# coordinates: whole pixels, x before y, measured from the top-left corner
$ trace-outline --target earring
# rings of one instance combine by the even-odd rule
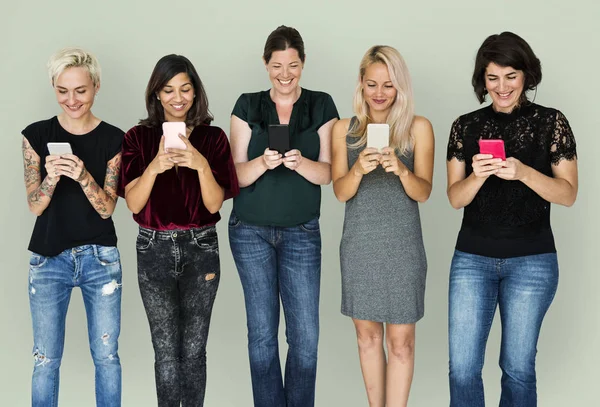
[[[157,96],[157,100],[160,100],[160,98],[161,97]]]

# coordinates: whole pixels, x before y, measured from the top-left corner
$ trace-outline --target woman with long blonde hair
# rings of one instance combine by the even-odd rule
[[[332,147],[332,176],[335,196],[342,202],[346,202],[344,227],[340,249],[342,280],[342,313],[352,318],[356,329],[361,367],[370,406],[406,406],[413,374],[414,360],[415,324],[424,315],[424,296],[427,265],[421,230],[418,203],[428,200],[432,188],[434,141],[432,126],[426,118],[415,115],[410,77],[405,62],[397,50],[388,46],[374,46],[367,51],[360,64],[358,83],[354,98],[355,117],[341,120],[334,125]],[[381,150],[368,146],[367,126],[373,123],[387,123],[389,127],[389,145]],[[384,331],[388,353],[386,359],[383,343]]]

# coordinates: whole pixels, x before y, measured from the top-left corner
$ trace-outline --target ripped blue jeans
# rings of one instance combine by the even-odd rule
[[[58,406],[59,372],[64,346],[66,316],[72,289],[77,286],[81,288],[87,316],[89,343],[95,368],[96,404],[103,407],[121,406],[121,368],[118,352],[118,340],[120,332],[121,302],[121,281],[122,273],[118,248],[96,245],[85,245],[68,249],[55,256],[47,257],[32,253],[30,260],[29,275],[29,294],[34,340],[33,352],[34,368],[32,380],[32,407]]]

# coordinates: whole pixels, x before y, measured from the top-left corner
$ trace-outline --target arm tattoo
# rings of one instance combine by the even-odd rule
[[[51,198],[53,194],[57,184],[50,184],[46,177],[39,187],[32,191],[28,196],[28,200],[31,205],[35,205],[39,204],[43,197]]]
[[[90,176],[89,181],[80,183],[84,193],[95,210],[99,213],[101,217],[106,218],[110,217],[110,213],[107,207],[107,198],[103,197],[101,192],[102,190],[95,180]]]
[[[25,184],[27,189],[37,184],[39,185],[41,181],[40,166],[40,159],[32,148],[27,139],[23,137],[22,147],[24,168],[24,174]]]
[[[89,201],[102,218],[106,218],[110,217],[114,209],[117,199],[116,192],[121,163],[121,154],[119,153],[114,158],[109,161],[107,165],[104,189],[101,188],[91,175],[86,179],[87,174],[79,178],[83,180],[80,184]]]
[[[121,153],[118,153],[113,159],[109,161],[107,167],[105,180],[104,185],[104,190],[107,195],[116,203],[117,197],[116,192],[117,188],[121,164]]]

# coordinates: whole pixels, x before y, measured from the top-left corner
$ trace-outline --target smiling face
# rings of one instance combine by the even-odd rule
[[[71,67],[64,70],[54,81],[54,87],[57,100],[63,110],[70,119],[81,119],[90,113],[96,93],[99,89],[99,84],[95,87],[88,71],[85,67]]]
[[[511,67],[503,67],[491,62],[487,67],[485,73],[485,83],[486,89],[492,100],[493,108],[499,112],[510,113],[519,103],[524,90],[524,75],[523,71],[515,69]]]
[[[188,112],[192,106],[195,94],[193,85],[187,73],[179,73],[169,80],[167,84],[158,92],[158,97],[164,110],[165,121],[185,121],[187,117]]]
[[[289,95],[297,91],[298,89],[303,67],[303,63],[300,58],[297,50],[293,48],[289,48],[283,51],[274,51],[269,62],[265,64],[275,92],[282,95]]]
[[[387,66],[383,63],[378,62],[372,64],[367,67],[362,78],[363,97],[369,107],[370,113],[372,117],[375,115],[385,118],[389,112],[396,99],[397,91],[390,78]]]

